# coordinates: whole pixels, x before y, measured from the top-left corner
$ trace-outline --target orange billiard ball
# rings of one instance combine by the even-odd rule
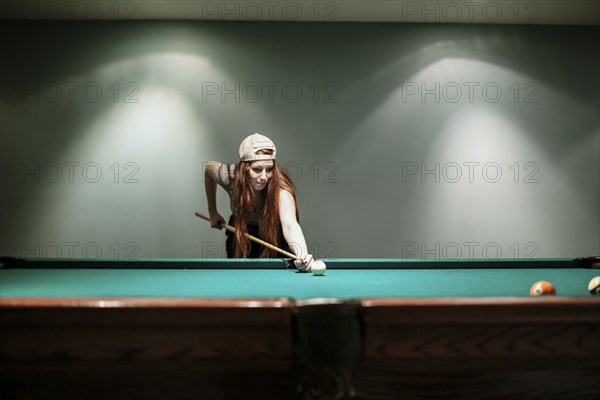
[[[530,289],[530,295],[532,296],[555,295],[556,295],[556,289],[550,282],[544,281],[538,281],[533,284]]]

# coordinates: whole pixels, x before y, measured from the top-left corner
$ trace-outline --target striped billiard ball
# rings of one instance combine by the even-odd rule
[[[599,295],[600,293],[600,276],[596,276],[591,279],[588,285],[588,289],[590,294],[595,295]]]

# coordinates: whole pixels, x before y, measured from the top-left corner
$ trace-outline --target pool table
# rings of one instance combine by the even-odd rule
[[[0,260],[0,389],[3,399],[225,399],[445,399],[600,399],[600,296],[587,293],[589,279],[600,274],[600,258],[589,257],[576,259],[470,260],[345,259],[325,260],[329,269],[323,277],[286,269],[286,260],[158,259],[120,260],[48,260],[4,258]],[[558,291],[556,296],[529,297],[529,287],[538,280],[552,281]]]

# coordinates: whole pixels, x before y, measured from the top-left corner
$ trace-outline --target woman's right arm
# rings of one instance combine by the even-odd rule
[[[204,173],[204,182],[211,225],[213,228],[222,229],[222,226],[225,222],[224,218],[218,213],[216,200],[217,182],[219,182],[219,171],[222,165],[223,164],[219,162],[212,161],[205,164]]]

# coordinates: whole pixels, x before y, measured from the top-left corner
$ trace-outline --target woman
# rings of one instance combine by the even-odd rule
[[[240,162],[236,164],[228,164],[217,162],[207,162],[205,169],[205,187],[211,224],[213,228],[221,229],[225,221],[218,211],[216,205],[216,185],[223,187],[229,195],[232,214],[229,224],[236,227],[236,233],[226,232],[227,238],[226,245],[228,258],[243,258],[276,257],[277,253],[257,243],[250,241],[244,233],[248,233],[276,246],[292,252],[299,258],[293,263],[301,271],[310,271],[314,259],[308,252],[305,239],[298,221],[299,217],[294,186],[285,172],[276,161],[276,149],[274,143],[265,136],[256,133],[245,138],[239,148]]]

